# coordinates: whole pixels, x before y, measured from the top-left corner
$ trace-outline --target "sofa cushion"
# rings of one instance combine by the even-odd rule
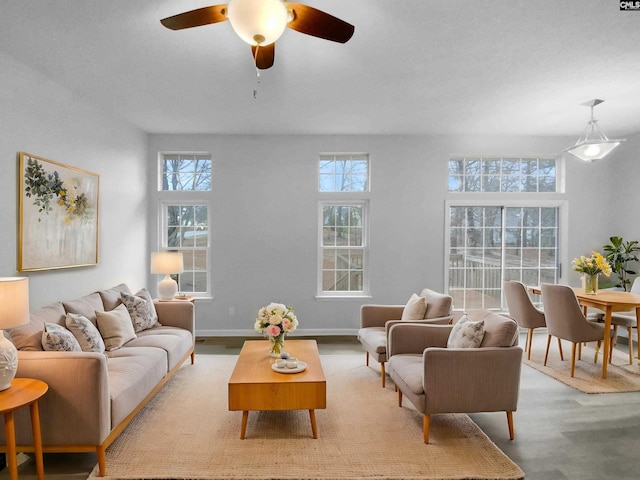
[[[368,327],[358,330],[358,336],[359,340],[364,343],[371,347],[376,353],[381,354],[386,354],[386,331],[384,327]]]
[[[43,351],[42,339],[42,335],[45,329],[45,323],[50,323],[64,325],[66,314],[62,302],[55,303],[30,312],[30,322],[26,325],[14,328],[8,331],[10,340],[18,350],[35,351]]]
[[[479,348],[484,336],[484,320],[472,321],[466,316],[464,316],[458,320],[451,330],[447,343],[447,348]]]
[[[102,300],[103,306],[105,311],[109,311],[114,309],[122,303],[121,296],[123,292],[131,295],[131,292],[126,284],[123,283],[116,286],[106,290],[102,290],[97,292]]]
[[[105,353],[105,345],[98,329],[84,316],[72,313],[68,313],[65,321],[67,328],[71,331],[81,347],[82,351]]]
[[[424,319],[427,309],[427,305],[425,302],[425,298],[418,295],[414,293],[407,302],[403,310],[401,321],[420,320]]]
[[[138,333],[136,338],[127,343],[126,348],[133,347],[154,347],[163,349],[167,355],[167,371],[172,369],[180,363],[185,355],[193,346],[193,337],[190,332],[181,328],[162,326],[158,326],[153,328],[142,331]]]
[[[410,390],[416,395],[420,395],[424,393],[423,378],[424,369],[423,362],[423,354],[399,354],[397,355],[393,355],[389,360],[389,369],[394,371],[405,383]]]
[[[108,361],[109,392],[111,399],[111,428],[115,427],[135,409],[158,384],[167,373],[166,367],[167,363],[166,352],[160,348],[138,347],[126,347],[107,353]]]
[[[66,351],[73,352],[82,350],[78,342],[72,332],[60,325],[47,323],[45,325],[45,329],[42,333],[42,345],[45,351]]]
[[[133,296],[122,291],[121,295],[122,301],[127,309],[134,327],[134,331],[137,333],[155,326],[158,322],[158,318],[153,301],[149,293],[146,289],[142,289]]]
[[[96,311],[97,322],[98,328],[103,339],[106,351],[111,351],[119,348],[126,343],[136,337],[132,322],[128,312],[124,305],[120,305],[113,310],[108,312]]]
[[[105,311],[100,295],[96,292],[72,301],[63,301],[63,303],[66,313],[72,313],[82,315],[96,325],[96,311]]]

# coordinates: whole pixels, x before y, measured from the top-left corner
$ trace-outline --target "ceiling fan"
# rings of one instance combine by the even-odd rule
[[[178,30],[223,22],[229,20],[235,32],[246,42],[251,45],[252,54],[256,67],[260,69],[267,69],[273,66],[275,55],[275,42],[282,34],[286,27],[308,35],[344,44],[352,37],[355,27],[347,22],[315,8],[299,3],[291,3],[284,0],[230,0],[227,4],[223,4],[200,8],[162,19],[161,24],[172,30]]]

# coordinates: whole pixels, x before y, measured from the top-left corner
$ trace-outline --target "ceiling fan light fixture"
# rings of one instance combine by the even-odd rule
[[[253,46],[262,46],[274,43],[283,33],[290,18],[287,8],[282,0],[230,0],[227,7],[227,16],[236,34],[244,41]]]
[[[594,99],[582,104],[591,108],[591,116],[589,121],[582,134],[574,146],[563,150],[584,161],[590,162],[604,158],[622,143],[626,139],[609,139],[601,130],[594,117],[593,110],[596,105],[604,102],[604,100]]]

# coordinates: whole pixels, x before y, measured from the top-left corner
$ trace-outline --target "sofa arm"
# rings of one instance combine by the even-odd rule
[[[386,322],[390,320],[400,319],[402,317],[402,313],[404,309],[404,305],[383,305],[367,304],[361,306],[360,313],[360,328],[379,327],[384,327]]]
[[[436,348],[427,348],[423,353],[423,382],[426,398],[426,413],[456,413],[502,411],[515,411],[517,407],[522,356],[522,347],[507,347],[461,348],[456,349]]]
[[[107,358],[104,354],[91,352],[71,352],[19,351],[17,377],[40,379],[49,385],[47,393],[38,401],[43,445],[97,445],[103,442],[111,431],[110,396],[108,381]],[[17,445],[33,445],[29,415],[29,409],[21,409],[15,412]],[[6,444],[4,429],[0,429],[0,443]]]
[[[194,334],[195,328],[194,303],[191,301],[180,300],[172,301],[163,301],[155,300],[154,303],[158,317],[158,321],[164,326],[170,326],[182,328],[187,330]]]
[[[452,326],[445,325],[422,324],[403,322],[393,324],[389,330],[387,354],[389,359],[392,355],[412,353],[420,354],[428,347],[446,347],[447,342]]]

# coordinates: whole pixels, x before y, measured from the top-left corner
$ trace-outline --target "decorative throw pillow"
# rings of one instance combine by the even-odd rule
[[[142,289],[134,295],[131,295],[124,292],[121,293],[121,298],[128,311],[136,333],[150,328],[158,324],[158,319],[154,304],[149,293],[146,289]]]
[[[424,319],[427,308],[427,305],[425,301],[425,298],[414,293],[410,298],[404,308],[401,319],[402,321],[413,320],[420,320]]]
[[[42,344],[45,351],[82,351],[78,342],[72,333],[64,327],[60,325],[49,323],[45,323],[45,329],[42,334]]]
[[[73,334],[81,347],[82,351],[104,353],[105,349],[105,345],[98,329],[85,317],[81,315],[72,313],[67,313],[65,322],[67,327]]]
[[[450,333],[447,343],[447,348],[479,348],[484,336],[484,322],[483,320],[475,322],[471,321],[467,316],[463,316],[453,327]]]
[[[97,321],[98,328],[103,339],[107,351],[115,350],[136,337],[132,322],[126,307],[123,304],[108,312],[102,312],[96,311]]]

